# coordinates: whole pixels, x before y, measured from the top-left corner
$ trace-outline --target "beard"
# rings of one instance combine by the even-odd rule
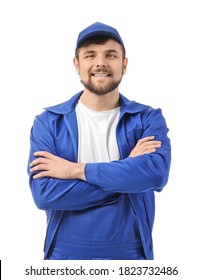
[[[116,89],[119,85],[121,83],[122,77],[120,79],[112,82],[107,85],[105,85],[101,84],[101,81],[97,87],[97,85],[93,85],[95,84],[90,80],[86,82],[82,80],[79,81],[84,85],[84,86],[86,89],[93,93],[97,95],[104,95]]]

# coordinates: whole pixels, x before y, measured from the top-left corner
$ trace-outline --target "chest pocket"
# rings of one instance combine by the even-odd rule
[[[143,133],[143,129],[141,128],[139,129],[135,129],[131,130],[128,132],[127,133],[127,139],[130,149],[132,150],[137,143],[140,138],[141,138]]]

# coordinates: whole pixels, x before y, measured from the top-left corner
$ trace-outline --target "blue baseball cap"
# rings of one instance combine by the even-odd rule
[[[107,36],[112,39],[116,40],[119,44],[121,44],[125,51],[125,49],[124,44],[117,30],[114,28],[108,25],[104,24],[100,22],[96,22],[94,23],[83,30],[79,33],[76,45],[76,51],[79,46],[87,39],[91,37],[100,35],[101,36]]]

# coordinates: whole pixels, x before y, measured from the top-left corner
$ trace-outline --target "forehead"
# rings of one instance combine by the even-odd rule
[[[122,46],[116,41],[112,39],[110,39],[105,42],[100,44],[98,44],[92,43],[87,46],[84,46],[80,47],[80,53],[84,53],[89,51],[100,52],[105,52],[109,51],[122,52]]]

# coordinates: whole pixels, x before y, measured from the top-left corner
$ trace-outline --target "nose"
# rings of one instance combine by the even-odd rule
[[[98,68],[102,68],[100,67],[105,68],[107,67],[107,63],[105,57],[101,56],[97,57],[96,67]]]
[[[100,67],[104,68],[108,66],[104,63],[99,63],[95,66],[98,68],[102,68]]]

